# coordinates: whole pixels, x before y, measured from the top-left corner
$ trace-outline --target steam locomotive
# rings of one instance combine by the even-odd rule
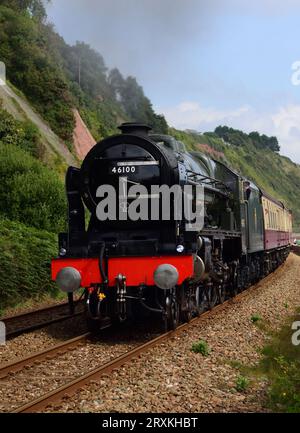
[[[193,317],[235,295],[271,272],[287,258],[290,249],[292,232],[292,213],[279,201],[271,197],[253,183],[233,171],[222,163],[195,151],[188,152],[183,143],[168,135],[151,134],[148,125],[133,123],[125,123],[120,126],[121,134],[104,139],[95,145],[86,156],[80,169],[69,166],[66,176],[66,190],[68,202],[68,233],[59,233],[59,257],[52,259],[52,278],[62,290],[68,293],[70,306],[73,307],[73,292],[81,287],[84,291],[87,321],[91,330],[97,330],[105,320],[110,323],[123,321],[131,318],[155,315],[165,324],[166,329],[175,329],[181,321],[188,321]],[[171,194],[168,205],[171,211],[168,219],[163,216],[162,208],[165,201],[161,189],[153,193],[153,185],[171,188],[176,184],[182,191],[189,186],[194,220],[198,208],[201,215],[201,226],[193,225],[193,220],[180,210],[176,214],[175,194]],[[145,206],[154,198],[158,199],[156,218],[124,218],[123,212],[127,212],[137,198],[141,207]],[[143,187],[144,193],[120,196],[120,189],[124,183],[137,188]],[[109,207],[113,198],[116,204],[108,219],[99,218],[99,213]],[[199,199],[195,192],[198,186],[202,192]],[[105,195],[100,190],[104,185],[108,189]]]

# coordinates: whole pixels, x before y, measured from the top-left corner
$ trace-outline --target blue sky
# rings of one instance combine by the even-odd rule
[[[248,131],[254,130],[279,137],[282,153],[300,163],[300,85],[296,86],[291,83],[293,62],[300,61],[300,0],[253,0],[250,6],[240,0],[53,0],[48,9],[49,19],[69,44],[82,39],[101,53],[109,67],[117,66],[123,74],[136,76],[157,111],[163,113],[171,125],[184,129],[189,128],[201,131],[211,130],[221,123]]]

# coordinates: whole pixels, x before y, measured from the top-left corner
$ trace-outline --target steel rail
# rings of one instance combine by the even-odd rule
[[[49,312],[54,309],[61,307],[61,308],[66,307],[68,306],[68,302],[62,302],[64,303],[60,303],[48,306],[38,309],[34,309],[18,314],[10,316],[5,316],[0,318],[1,321],[4,321],[8,323],[17,319],[25,318],[34,314],[46,312]]]
[[[53,319],[37,323],[37,324],[32,325],[7,332],[6,335],[6,339],[8,340],[16,337],[20,335],[34,331],[50,325],[64,321],[68,319],[76,317],[81,315],[85,312],[81,311],[83,312],[78,312],[71,315],[66,315]]]
[[[41,328],[53,324],[81,315],[83,313],[82,311],[71,314],[66,314],[59,316],[59,311],[67,308],[69,303],[63,303],[61,304],[57,304],[36,310],[32,310],[24,313],[11,316],[7,316],[0,319],[6,325],[7,329],[6,338],[9,339],[13,338],[24,333],[27,333]],[[14,328],[14,322],[18,323],[18,321],[28,320],[29,321],[31,317],[35,319],[40,315],[47,313],[51,313],[56,314],[57,317],[35,323],[28,326],[22,326]],[[9,327],[13,327],[12,331]]]
[[[18,359],[0,366],[0,379],[2,379],[11,373],[19,371],[23,368],[32,365],[37,361],[49,360],[50,359],[57,355],[60,355],[66,352],[79,346],[90,338],[92,333],[88,332],[79,336],[61,343],[39,352],[36,352],[29,356]]]

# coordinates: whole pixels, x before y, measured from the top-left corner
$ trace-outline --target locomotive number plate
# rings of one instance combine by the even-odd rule
[[[137,167],[135,166],[125,165],[121,166],[113,165],[112,167],[111,165],[110,172],[113,174],[121,174],[119,175],[125,174],[136,173],[137,171]]]
[[[110,173],[118,175],[128,174],[133,173],[137,173],[140,166],[151,166],[155,165],[155,166],[159,165],[159,161],[150,160],[152,161],[121,161],[112,163],[110,167]]]

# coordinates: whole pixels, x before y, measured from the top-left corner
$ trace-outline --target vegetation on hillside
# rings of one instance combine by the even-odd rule
[[[120,103],[129,118],[148,124],[152,127],[154,132],[167,133],[168,130],[168,126],[164,116],[155,114],[152,108],[152,105],[149,99],[145,97],[141,86],[139,86],[135,78],[130,76],[125,80],[116,68],[110,71],[108,79],[113,93],[114,99]]]
[[[0,269],[0,313],[5,307],[14,305],[29,298],[39,297],[46,292],[52,294],[57,293],[57,289],[50,279],[50,259],[57,254],[57,238],[56,234],[46,231],[38,230],[17,222],[13,222],[0,216],[0,260],[1,264]]]
[[[43,145],[38,128],[30,121],[26,121],[22,122],[17,120],[5,110],[1,108],[1,100],[0,103],[0,141],[4,144],[13,144],[21,148],[27,152],[31,155],[37,158],[41,158],[44,151]]]
[[[26,7],[30,2],[26,1],[9,2],[0,0],[0,58],[6,65],[7,77],[17,88],[21,89],[28,99],[49,123],[54,131],[65,140],[72,140],[74,124],[72,109],[73,105],[67,82],[61,69],[57,67],[47,48],[46,40],[41,30],[43,25]]]
[[[73,107],[77,107],[92,133],[97,140],[116,132],[116,126],[124,120],[131,120],[148,123],[156,131],[167,132],[167,124],[163,116],[155,113],[149,100],[144,94],[143,90],[134,77],[124,78],[120,72],[116,69],[108,71],[102,56],[86,44],[82,42],[78,42],[73,46],[68,45],[54,30],[53,26],[47,22],[45,8],[41,0],[16,0],[12,1],[0,0],[0,58],[6,65],[8,79],[25,94],[32,104],[41,114],[55,132],[71,145],[74,125]]]
[[[35,139],[38,147],[38,134],[30,124],[16,121],[4,110],[0,110],[0,201],[1,205],[0,210],[0,214],[13,220],[19,221],[37,228],[52,231],[56,233],[64,227],[66,210],[64,187],[63,183],[56,173],[47,168],[36,158],[31,153],[35,154],[38,148],[34,147]],[[32,137],[31,145],[27,150],[27,145]]]
[[[228,143],[239,147],[242,146],[252,145],[258,149],[269,149],[275,152],[279,151],[280,147],[277,138],[273,136],[269,137],[264,134],[260,134],[256,131],[247,134],[242,131],[227,127],[228,126],[218,126],[213,133],[207,133],[209,134],[221,138]]]
[[[12,145],[0,145],[0,163],[1,167],[0,178],[0,200],[1,204],[0,213],[5,216],[13,220],[22,222],[36,228],[48,230],[56,233],[64,227],[66,210],[64,188],[62,181],[52,172],[28,154],[16,146]]]
[[[250,145],[246,147],[237,147],[225,146],[224,153],[231,166],[235,168],[257,184],[261,188],[276,198],[283,201],[293,212],[293,225],[294,231],[300,230],[300,212],[298,204],[300,201],[300,192],[299,188],[300,182],[300,166],[292,162],[289,158],[276,154],[269,150],[260,150]]]
[[[50,280],[49,267],[51,257],[57,254],[57,233],[65,228],[66,203],[63,183],[56,172],[46,167],[39,159],[40,139],[38,131],[30,122],[23,122],[17,121],[8,113],[0,108],[0,264],[0,310],[6,306],[15,304],[23,299],[39,295],[45,291],[56,292]]]

